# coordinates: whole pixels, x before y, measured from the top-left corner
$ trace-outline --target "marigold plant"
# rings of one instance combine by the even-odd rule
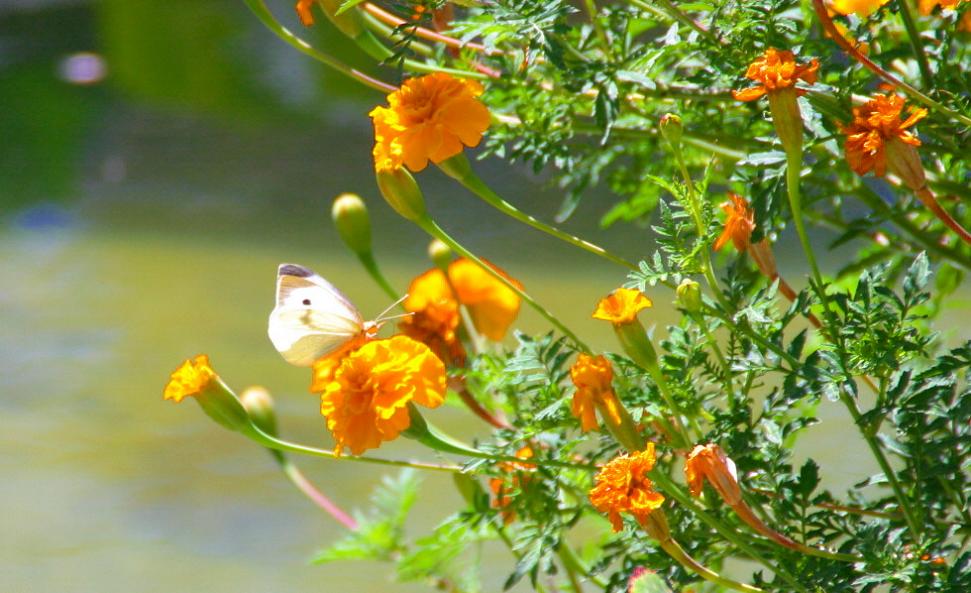
[[[245,408],[202,357],[185,362],[164,390],[166,400],[193,396],[216,421],[269,449],[292,483],[345,528],[346,536],[318,555],[319,562],[356,558],[389,563],[398,579],[458,593],[532,587],[543,592],[741,591],[748,593],[882,592],[963,593],[971,590],[971,332],[961,323],[971,262],[971,112],[968,2],[911,0],[586,1],[395,2],[245,1],[278,37],[372,93],[352,124],[374,127],[374,144],[322,143],[318,155],[338,151],[373,167],[378,190],[340,198],[332,213],[339,237],[364,267],[390,308],[371,323],[328,281],[291,264],[273,323],[290,359],[317,359],[310,377],[333,449],[290,442],[278,434],[268,395]],[[292,468],[297,455],[450,474],[457,494],[433,531],[412,537],[405,517],[418,485],[411,470],[378,491],[375,509],[353,520]],[[544,255],[492,248],[491,219],[469,220],[470,200],[481,200],[495,215],[576,255],[568,264],[589,295],[607,273],[618,288],[599,301],[529,279],[530,265],[547,267]],[[434,240],[433,265],[397,255],[401,284],[384,277],[365,202]],[[504,161],[552,186],[563,201],[554,213],[499,169]],[[273,15],[293,10],[321,36],[343,36],[336,56],[279,23]],[[509,562],[479,571],[481,543],[492,539]],[[444,207],[464,215],[461,225],[439,219]],[[610,226],[636,224],[636,233],[616,234]],[[452,228],[477,229],[474,242]]]

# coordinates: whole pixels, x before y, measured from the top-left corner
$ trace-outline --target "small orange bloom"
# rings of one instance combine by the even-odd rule
[[[355,455],[393,439],[410,426],[410,416],[406,406],[411,402],[432,408],[439,406],[444,400],[446,388],[445,366],[425,345],[404,336],[396,336],[389,339],[371,340],[345,357],[321,395],[321,411],[336,441],[335,452],[348,446]]]
[[[831,0],[830,3],[831,8],[840,14],[845,15],[856,14],[861,17],[867,17],[890,0]]]
[[[465,362],[466,353],[456,333],[460,321],[459,306],[443,272],[437,268],[433,268],[415,278],[410,284],[407,297],[403,304],[405,310],[414,314],[399,321],[399,330],[406,335],[429,346],[436,355],[448,366],[462,366]]]
[[[612,388],[613,371],[610,362],[603,355],[593,356],[581,353],[570,370],[571,379],[577,389],[573,397],[571,409],[573,415],[581,420],[581,427],[584,432],[596,429],[598,425],[596,414],[597,409],[616,425],[621,422],[619,408],[620,404]]]
[[[646,475],[655,465],[654,443],[648,443],[644,451],[629,455],[623,455],[615,458],[602,467],[596,478],[596,484],[589,494],[590,501],[599,512],[607,514],[615,532],[620,531],[623,527],[621,512],[630,514],[644,527],[648,516],[662,505],[664,497],[654,490],[653,483]]]
[[[925,117],[928,112],[923,108],[911,108],[909,117],[902,121],[900,117],[905,104],[903,97],[891,94],[877,94],[864,105],[853,109],[854,120],[848,125],[841,128],[846,137],[845,150],[848,164],[857,174],[864,175],[872,170],[877,177],[885,175],[887,168],[887,144],[899,142],[912,146],[920,146],[920,140],[907,129]]]
[[[448,268],[448,278],[457,295],[458,301],[467,307],[474,326],[479,333],[494,341],[501,341],[516,318],[520,309],[521,299],[515,292],[472,261],[465,258],[459,258],[451,263]],[[497,266],[485,261],[490,267],[521,290],[523,285]]]
[[[609,321],[616,325],[634,322],[640,311],[653,306],[652,301],[637,289],[619,288],[599,301],[592,317],[596,319]]]
[[[502,509],[502,515],[506,525],[515,519],[515,513],[507,508],[512,501],[511,492],[524,488],[529,482],[529,477],[527,473],[535,468],[535,464],[514,462],[503,462],[499,464],[499,468],[506,476],[491,478],[489,484],[490,490],[495,497],[492,503],[493,508]],[[517,451],[515,457],[525,460],[534,457],[533,449],[527,445]]]
[[[163,399],[178,403],[188,396],[195,396],[208,388],[217,376],[211,367],[208,356],[204,354],[200,354],[189,360],[184,361],[182,365],[172,373],[169,381],[164,388]]]
[[[490,123],[490,111],[476,98],[483,93],[483,87],[476,81],[456,78],[446,73],[435,73],[406,80],[401,88],[388,95],[389,107],[377,107],[370,112],[375,130],[375,144],[373,152],[376,170],[380,172],[394,170],[404,165],[416,172],[425,168],[429,160],[436,164],[460,153],[464,146],[476,147]]]
[[[745,252],[750,245],[751,235],[755,228],[754,214],[744,197],[729,192],[730,201],[723,202],[720,206],[727,216],[723,231],[714,244],[714,248],[717,252],[730,241],[740,253]]]
[[[731,506],[738,504],[741,500],[741,492],[738,484],[736,468],[734,463],[717,444],[695,446],[687,458],[684,468],[685,473],[691,495],[697,497],[701,495],[705,478],[717,490],[725,502]]]
[[[766,94],[793,87],[799,79],[809,84],[815,83],[819,65],[817,60],[813,59],[809,64],[797,64],[793,53],[788,50],[778,50],[774,48],[768,48],[764,54],[751,63],[746,73],[746,77],[761,84],[741,91],[732,91],[735,99],[746,102],[756,100]],[[805,91],[797,89],[797,94],[802,95]]]
[[[311,10],[312,6],[316,3],[317,0],[296,0],[295,9],[301,22],[305,26],[311,26],[314,24],[315,20]]]

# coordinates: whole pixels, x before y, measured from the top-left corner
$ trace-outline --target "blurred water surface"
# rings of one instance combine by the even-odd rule
[[[167,374],[184,358],[206,351],[231,386],[266,385],[277,398],[283,429],[292,440],[330,446],[315,397],[307,392],[308,372],[285,365],[265,337],[277,264],[286,260],[310,266],[340,286],[368,317],[385,308],[387,300],[340,245],[329,223],[329,202],[338,192],[357,191],[366,198],[372,211],[377,256],[398,288],[426,267],[426,238],[378,200],[371,175],[368,109],[377,99],[331,76],[263,32],[239,1],[126,2],[20,2],[0,4],[0,220],[0,462],[3,527],[0,531],[0,590],[15,592],[137,592],[420,591],[426,586],[389,584],[390,567],[359,563],[307,566],[312,551],[341,537],[339,525],[317,511],[284,481],[265,452],[210,422],[191,402],[177,407],[160,400]],[[523,281],[529,291],[597,348],[615,348],[610,329],[588,318],[596,299],[624,281],[624,271],[502,218],[433,171],[421,175],[431,211],[455,236]],[[842,490],[874,470],[840,408],[824,401],[818,412],[823,421],[796,446],[797,460],[811,454],[823,464],[825,485]],[[344,508],[359,508],[386,470],[359,464],[303,460],[307,473]],[[591,194],[566,227],[634,259],[650,249],[649,231],[631,226],[600,232],[596,222],[610,205],[607,197]],[[524,172],[490,161],[476,165],[512,200],[549,221],[561,198]],[[427,475],[409,526],[418,537],[461,505],[448,477]],[[486,590],[498,590],[512,565],[507,551],[488,545],[483,551]],[[482,425],[456,408],[432,411],[434,421],[466,439],[482,433]],[[650,318],[660,326],[673,318],[669,292],[658,290]],[[378,451],[389,458],[428,454],[399,439]],[[529,333],[548,329],[531,311],[524,311],[518,327]],[[290,21],[290,2],[276,2],[272,8]],[[338,45],[324,30],[312,32],[322,44]]]

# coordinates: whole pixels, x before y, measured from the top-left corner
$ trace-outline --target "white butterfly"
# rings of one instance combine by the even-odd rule
[[[302,266],[291,264],[281,264],[278,269],[276,291],[276,304],[269,317],[268,334],[273,344],[287,362],[297,366],[310,366],[320,357],[335,351],[348,342],[362,335],[373,335],[388,318],[379,317],[373,321],[365,321],[356,307],[338,289],[316,273]]]

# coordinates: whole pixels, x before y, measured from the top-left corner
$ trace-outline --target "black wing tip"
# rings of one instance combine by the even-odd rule
[[[302,278],[306,278],[314,275],[314,272],[302,266],[295,264],[283,263],[278,268],[278,276],[293,276]]]

